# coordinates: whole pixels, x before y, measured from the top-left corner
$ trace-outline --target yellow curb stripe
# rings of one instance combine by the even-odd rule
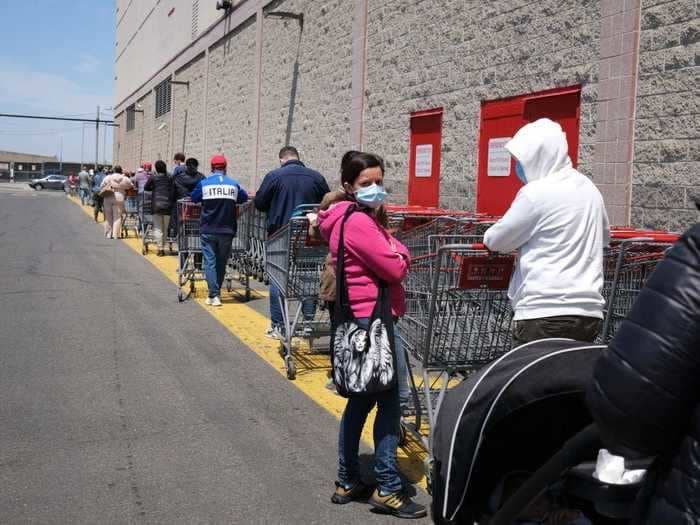
[[[286,377],[286,372],[283,361],[279,353],[279,343],[263,336],[269,325],[269,319],[246,304],[238,301],[238,297],[234,288],[234,296],[222,298],[223,307],[213,308],[205,305],[205,294],[197,293],[193,299],[243,343],[282,375]],[[297,378],[289,383],[303,392],[325,410],[340,420],[347,401],[326,388],[327,379],[330,366],[328,355],[309,352],[308,345],[301,345],[294,354],[297,365]],[[421,443],[409,434],[407,445],[398,449],[398,458],[401,471],[409,480],[425,490],[427,486],[424,470],[424,464],[427,454]],[[151,249],[144,257],[177,286],[177,258],[171,256],[157,257]],[[371,447],[373,443],[372,433],[375,410],[373,410],[365,425],[362,436],[363,441]],[[138,254],[142,253],[142,240],[132,237],[121,240]],[[69,196],[70,199],[92,218],[93,208],[81,205],[79,199]],[[199,283],[198,292],[203,292],[206,285]],[[174,288],[172,300],[177,301]],[[255,296],[267,296],[267,293],[259,293]]]

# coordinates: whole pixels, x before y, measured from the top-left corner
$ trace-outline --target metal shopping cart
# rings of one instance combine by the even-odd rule
[[[284,338],[280,345],[285,363],[288,379],[293,380],[296,376],[296,367],[293,356],[292,337],[302,337],[307,339],[311,348],[315,339],[330,335],[330,321],[328,312],[321,308],[318,302],[320,277],[328,251],[325,245],[310,236],[308,219],[304,216],[296,216],[284,227],[271,236],[266,242],[266,266],[271,285],[277,287],[280,292],[280,304],[283,315]],[[315,209],[318,205],[305,206],[306,209]]]
[[[195,292],[196,288],[195,282],[204,280],[200,234],[201,204],[191,202],[189,199],[182,199],[177,202],[177,214],[178,218],[177,235],[178,257],[178,300],[182,302]]]
[[[140,232],[140,213],[139,208],[140,208],[138,196],[134,195],[127,195],[125,202],[124,217],[122,221],[122,236],[127,238],[130,230],[132,230],[138,239]]]
[[[481,242],[484,232],[492,225],[494,221],[472,216],[457,217],[447,216],[441,216],[406,231],[398,232],[396,236],[407,248],[412,258],[421,257],[425,255],[437,253],[436,247],[440,244],[471,243]]]
[[[265,243],[267,235],[266,215],[255,207],[253,202],[250,201],[240,206],[238,221],[239,235],[242,243],[241,247],[243,251],[239,259],[240,270],[245,272],[248,276],[256,278],[260,282],[268,283],[265,261],[266,260],[265,249]]]
[[[664,258],[665,254],[679,236],[671,233],[634,230],[618,231],[611,232],[612,239],[610,247],[606,249],[604,261],[604,280],[603,295],[606,302],[605,318],[599,341],[606,344],[613,338],[621,321],[627,316],[642,288],[643,288],[659,262]]]
[[[141,211],[140,215],[141,225],[142,254],[145,255],[149,252],[149,245],[157,242],[154,233],[153,222],[152,199],[152,192],[145,191],[140,194],[140,205]],[[170,252],[174,251],[173,247],[177,242],[177,238],[168,236],[168,232],[162,232],[166,237],[165,243],[168,244]]]
[[[406,314],[399,322],[399,335],[409,359],[416,363],[421,370],[421,377],[417,380],[409,373],[413,395],[413,406],[404,411],[403,427],[423,440],[427,450],[431,450],[432,434],[444,395],[455,379],[463,378],[510,350],[512,343],[511,325],[512,311],[507,295],[507,289],[514,263],[514,256],[492,254],[483,245],[476,244],[452,244],[440,246],[435,253],[425,255],[412,260],[411,276],[406,283]],[[427,436],[424,427],[423,413],[427,413]]]

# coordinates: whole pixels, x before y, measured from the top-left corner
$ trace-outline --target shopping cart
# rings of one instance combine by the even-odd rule
[[[178,219],[177,234],[178,258],[178,299],[181,303],[196,291],[195,283],[204,279],[200,234],[201,204],[191,202],[188,198],[177,201],[177,215]]]
[[[431,451],[432,433],[446,391],[454,380],[463,378],[511,349],[512,341],[512,311],[507,295],[507,289],[514,263],[513,256],[493,254],[487,251],[483,244],[444,244],[435,252],[412,260],[411,277],[406,282],[406,301],[407,311],[398,324],[398,332],[409,361],[421,368],[421,377],[417,380],[409,372],[414,406],[404,409],[403,427],[423,441],[427,449]],[[427,434],[424,428],[423,412],[427,413]]]
[[[449,210],[445,209],[412,205],[390,205],[386,207],[389,220],[389,228],[394,231],[401,232],[406,232],[440,217],[492,219],[491,217],[484,215],[462,210]]]
[[[132,195],[128,195],[125,200],[124,215],[122,222],[122,236],[128,238],[129,230],[132,230],[137,238],[139,237],[140,229],[140,217],[138,196]]]
[[[627,316],[641,290],[646,284],[657,265],[664,257],[666,252],[679,237],[677,234],[634,230],[624,231],[611,231],[611,245],[605,250],[603,295],[606,302],[605,317],[602,331],[598,340],[606,345],[613,338],[621,321]]]
[[[292,342],[293,337],[302,337],[308,340],[311,348],[316,339],[330,335],[330,319],[327,311],[318,306],[320,276],[328,251],[324,244],[309,235],[309,220],[304,215],[293,217],[288,224],[271,236],[265,243],[266,255],[266,269],[272,286],[276,286],[280,292],[280,304],[283,316],[284,339],[280,344],[287,372],[287,377],[292,381],[296,376],[296,366],[294,361]],[[317,204],[303,207],[308,210],[317,209]]]
[[[256,278],[260,282],[268,284],[268,280],[266,276],[265,253],[265,243],[267,235],[266,215],[255,207],[253,202],[250,201],[240,206],[238,221],[239,235],[242,240],[242,247],[244,251],[239,261],[240,270],[244,271],[248,276]]]
[[[140,211],[141,227],[142,253],[145,256],[149,251],[149,245],[157,242],[154,232],[153,223],[152,198],[152,192],[145,191],[140,194]],[[162,232],[166,237],[165,244],[168,245],[170,252],[174,251],[173,247],[177,242],[177,238],[168,236],[168,232]]]
[[[493,224],[493,220],[487,220],[472,216],[457,217],[449,216],[440,216],[420,225],[405,231],[398,232],[396,236],[407,248],[412,258],[421,257],[428,254],[437,254],[436,243],[439,238],[443,240],[442,244],[474,243],[482,241],[476,239],[475,236],[483,237],[486,230]],[[469,239],[459,239],[462,237],[469,237]]]

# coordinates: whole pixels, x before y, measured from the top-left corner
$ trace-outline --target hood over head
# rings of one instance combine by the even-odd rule
[[[525,177],[529,183],[548,176],[572,165],[571,161],[568,155],[568,146],[565,134],[559,124],[547,118],[541,118],[534,122],[529,123],[519,129],[513,138],[504,146],[520,163],[524,171]]]

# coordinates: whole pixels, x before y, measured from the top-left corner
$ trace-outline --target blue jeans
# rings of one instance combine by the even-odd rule
[[[90,189],[88,188],[80,188],[79,191],[80,199],[82,204],[84,205],[90,202]]]
[[[271,282],[269,299],[270,303],[270,315],[272,327],[276,327],[285,330],[282,307],[280,301],[282,297],[282,292],[275,284]],[[311,321],[314,319],[316,312],[316,301],[312,299],[307,299],[302,302],[302,311],[303,319],[307,321]],[[294,312],[289,314],[293,316]]]
[[[401,404],[408,401],[409,392],[405,354],[397,334],[395,347],[397,362],[398,384],[397,388],[372,396],[357,396],[349,398],[340,423],[339,440],[339,462],[338,477],[341,484],[351,486],[360,480],[359,457],[359,445],[362,431],[368,415],[374,406],[378,406],[374,423],[373,434],[375,450],[375,474],[378,486],[383,494],[393,493],[402,490],[402,482],[398,471],[397,449],[399,441]],[[368,318],[356,320],[360,326],[366,328],[368,324]]]
[[[220,295],[220,290],[224,280],[226,272],[227,263],[231,253],[233,236],[221,234],[205,234],[200,234],[205,276],[209,290],[208,297],[212,298]]]

